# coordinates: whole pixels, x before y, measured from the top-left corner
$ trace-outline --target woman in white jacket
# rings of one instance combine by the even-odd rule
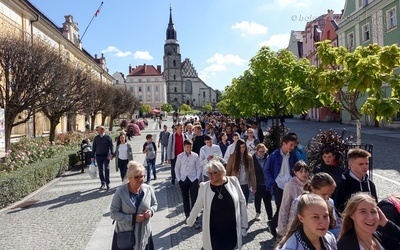
[[[203,210],[202,229],[203,227],[203,249],[207,250],[218,249],[240,249],[242,245],[242,231],[246,232],[248,225],[248,221],[246,203],[244,196],[241,190],[240,183],[236,177],[227,177],[225,168],[219,161],[212,161],[206,165],[207,174],[211,180],[201,183],[197,199],[195,204],[191,211],[190,215],[186,221],[189,226],[193,225],[199,213]]]

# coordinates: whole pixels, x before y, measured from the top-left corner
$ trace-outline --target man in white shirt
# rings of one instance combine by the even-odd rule
[[[220,148],[219,145],[217,145],[213,144],[213,142],[212,138],[208,135],[204,135],[204,140],[206,145],[203,146],[200,150],[200,165],[202,166],[203,172],[203,180],[208,180],[208,177],[206,173],[206,169],[205,167],[208,162],[212,160],[218,160],[222,159],[222,153]]]
[[[192,151],[192,140],[184,140],[184,152],[180,153],[177,157],[175,167],[176,180],[178,181],[182,196],[184,212],[187,219],[189,217],[191,209],[192,209],[196,201],[198,194],[199,181],[201,181],[202,169],[200,165],[199,158],[198,154]],[[194,225],[196,229],[200,229],[200,224],[197,219]]]
[[[224,161],[227,162],[228,162],[230,155],[233,154],[236,146],[237,141],[241,138],[240,137],[239,133],[235,132],[234,131],[233,138],[233,143],[229,145],[225,153],[224,157]]]

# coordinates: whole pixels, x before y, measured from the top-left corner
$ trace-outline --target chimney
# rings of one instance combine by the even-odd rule
[[[143,72],[146,73],[147,67],[147,65],[145,63],[143,66]]]
[[[161,75],[161,65],[157,65],[157,70]]]
[[[133,66],[129,65],[129,73],[127,74],[131,73],[132,69],[132,67]]]
[[[93,55],[95,56],[95,59],[97,59],[97,54]]]

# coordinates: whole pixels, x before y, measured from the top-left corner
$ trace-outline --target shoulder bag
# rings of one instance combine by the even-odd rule
[[[132,231],[118,232],[117,235],[117,245],[119,249],[133,249],[135,245],[135,229],[136,221],[134,217],[132,224],[133,224],[133,229]],[[138,208],[144,195],[143,191],[142,191],[138,198],[138,200],[135,215],[135,217],[138,211]]]

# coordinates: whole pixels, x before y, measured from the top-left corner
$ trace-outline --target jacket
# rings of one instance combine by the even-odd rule
[[[177,133],[173,133],[169,138],[168,142],[167,153],[167,158],[168,160],[172,160],[175,159],[175,134]],[[182,140],[183,138],[182,146],[184,141],[184,140],[188,138],[186,136],[183,132],[182,135]]]
[[[258,185],[262,185],[265,186],[265,180],[263,170],[263,165],[262,167],[259,163],[259,161],[257,157],[255,153],[252,157],[253,159],[255,173],[257,186]],[[266,153],[264,156],[264,157],[265,162],[268,156]]]
[[[116,221],[116,225],[115,229],[116,233],[133,230],[133,223],[135,223],[135,237],[136,243],[134,249],[139,249],[143,250],[146,246],[149,238],[151,234],[151,227],[149,221],[151,220],[145,220],[141,223],[136,223],[134,219],[135,218],[136,206],[131,201],[129,192],[128,183],[126,183],[119,187],[116,191],[113,197],[110,208],[110,218]],[[146,184],[141,184],[141,190],[144,194],[140,204],[138,208],[138,214],[144,213],[149,208],[154,216],[158,206],[156,198],[154,191],[150,186]]]
[[[120,145],[119,144],[116,148],[114,155],[115,155],[115,166],[117,172],[118,170],[119,148]],[[127,144],[128,156],[128,161],[132,161],[133,160],[132,149],[131,145],[129,143],[125,143]]]
[[[292,234],[281,248],[275,248],[278,250],[305,250],[305,249],[296,238],[295,234]],[[323,237],[325,242],[328,247],[328,250],[334,250],[338,249],[336,246],[336,240],[334,236],[328,231],[324,237]],[[354,250],[355,249],[349,248],[346,249],[350,249]]]
[[[275,183],[275,180],[279,174],[279,173],[281,169],[282,161],[281,148],[278,148],[268,157],[266,162],[265,163],[263,168],[265,179],[266,188],[273,192],[273,187]],[[293,168],[295,164],[298,160],[296,155],[294,154],[296,153],[291,152],[290,154],[289,161],[289,165],[290,167],[289,172],[292,173],[292,177],[293,175]]]
[[[287,232],[292,222],[293,217],[290,215],[294,214],[294,206],[293,201],[302,194],[305,183],[301,182],[295,175],[289,182],[285,184],[283,193],[282,198],[280,209],[279,208],[278,225],[277,230],[280,235],[284,236]]]
[[[246,158],[246,159],[248,163],[248,168],[246,171],[246,181],[250,188],[251,187],[253,191],[257,191],[256,175],[255,177],[254,165],[252,156],[249,153]],[[229,159],[226,168],[226,175],[229,176],[234,176],[239,179],[240,172],[234,172],[234,165],[236,156],[234,153]]]
[[[210,229],[210,224],[211,206],[215,193],[211,189],[210,185],[210,181],[200,183],[200,186],[197,199],[193,207],[187,220],[188,226],[192,226],[196,220],[199,213],[203,210],[202,228],[203,230],[203,248],[206,250],[212,250],[211,242]],[[241,228],[248,228],[248,220],[246,202],[240,186],[239,181],[236,177],[227,176],[228,182],[225,187],[232,197],[235,208],[236,221],[237,245],[239,250],[242,245],[242,241]]]
[[[335,205],[339,212],[342,213],[344,209],[345,203],[350,199],[352,194],[359,192],[368,192],[371,196],[375,198],[376,202],[378,202],[377,194],[375,184],[364,175],[364,180],[360,182],[360,181],[353,178],[350,174],[350,170],[346,170],[342,176],[342,180],[338,183],[336,189],[336,193],[334,201],[335,201]]]
[[[399,242],[400,228],[396,226],[392,221],[388,221],[383,229],[382,234],[378,233],[377,231],[373,233],[373,237],[387,250],[396,250],[400,249]],[[337,243],[338,250],[345,250],[349,249],[354,250],[360,250],[359,243],[355,230],[352,228],[339,239]]]

